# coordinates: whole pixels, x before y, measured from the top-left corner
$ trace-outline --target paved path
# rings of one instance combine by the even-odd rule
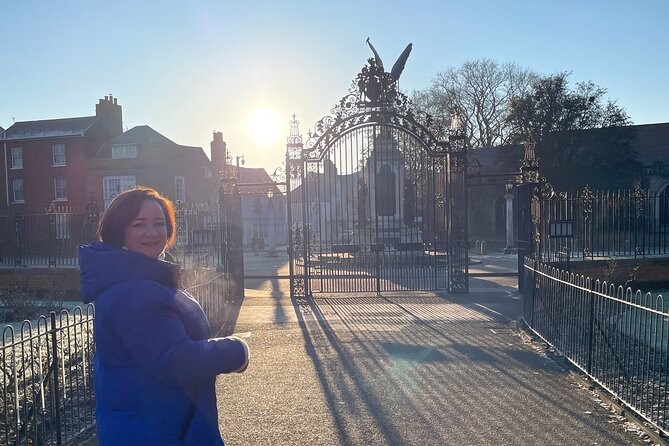
[[[253,362],[245,374],[221,376],[217,382],[221,430],[228,446],[244,445],[647,445],[634,426],[617,416],[560,365],[548,357],[515,326],[521,306],[514,277],[479,277],[470,279],[470,294],[457,296],[430,293],[390,294],[381,297],[358,295],[322,296],[312,300],[290,301],[287,280],[278,278],[246,280],[246,296],[238,317],[235,333],[249,341]],[[286,258],[246,257],[246,275],[266,276],[287,274]],[[506,271],[514,266],[514,257],[489,255],[471,267],[480,272]]]
[[[521,309],[513,277],[470,279],[471,293],[456,297],[429,293],[380,296],[334,296],[290,302],[286,280],[265,281],[255,290],[248,290],[235,330],[249,342],[253,353],[251,367],[242,375],[220,377],[218,383],[221,429],[228,445],[595,445],[647,444],[637,434],[624,430],[634,428],[614,415],[568,373],[517,330],[515,320]]]

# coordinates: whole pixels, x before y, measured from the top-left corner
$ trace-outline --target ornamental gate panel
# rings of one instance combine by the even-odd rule
[[[358,76],[349,92],[329,115],[319,121],[304,145],[297,126],[297,120],[293,120],[287,148],[286,165],[291,293],[293,297],[310,296],[316,293],[377,292],[442,289],[465,293],[468,288],[467,266],[466,161],[465,141],[461,129],[447,131],[434,123],[428,115],[417,110],[397,88],[398,72],[387,73],[371,58],[369,63]]]

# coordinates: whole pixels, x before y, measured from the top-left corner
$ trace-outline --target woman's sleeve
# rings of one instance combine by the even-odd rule
[[[153,282],[142,281],[118,299],[114,316],[114,325],[119,336],[130,353],[146,371],[167,383],[178,385],[191,385],[201,383],[222,373],[239,372],[246,370],[249,359],[249,352],[247,344],[237,337],[213,338],[195,341],[188,336],[182,323],[174,312],[159,296],[166,291]]]

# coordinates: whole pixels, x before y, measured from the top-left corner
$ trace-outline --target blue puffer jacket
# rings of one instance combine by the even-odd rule
[[[84,303],[95,302],[94,336],[96,344],[94,368],[97,432],[100,446],[141,445],[224,445],[218,429],[215,387],[216,374],[245,370],[248,363],[248,346],[238,338],[210,338],[210,328],[201,306],[184,292],[177,289],[178,265],[100,243],[80,246],[81,288]]]

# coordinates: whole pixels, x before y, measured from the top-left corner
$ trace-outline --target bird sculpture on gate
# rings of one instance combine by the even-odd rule
[[[377,103],[389,100],[397,94],[396,85],[404,69],[407,60],[412,50],[412,44],[409,43],[397,60],[389,73],[385,71],[382,59],[368,37],[366,41],[372,52],[374,57],[368,59],[368,66],[365,66],[362,71],[358,76],[358,88],[371,103]]]

